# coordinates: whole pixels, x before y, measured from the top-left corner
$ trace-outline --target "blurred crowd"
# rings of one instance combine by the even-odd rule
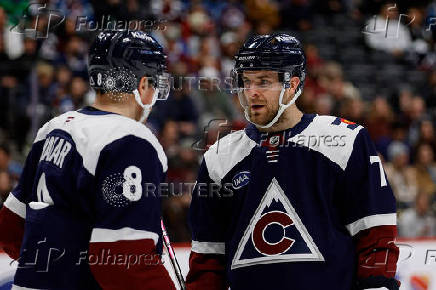
[[[366,126],[384,163],[386,173],[397,199],[400,235],[404,237],[436,236],[436,44],[436,1],[328,0],[324,1],[308,0],[229,0],[225,1],[139,0],[47,0],[45,9],[58,17],[35,16],[42,12],[25,1],[13,0],[0,0],[0,203],[4,200],[19,178],[26,154],[39,127],[49,119],[66,111],[78,109],[93,102],[96,94],[89,88],[87,70],[87,50],[96,32],[96,23],[102,25],[108,18],[119,21],[146,20],[144,28],[155,36],[167,51],[169,71],[172,75],[172,90],[168,101],[157,103],[147,124],[157,135],[169,159],[168,182],[173,185],[168,198],[163,199],[164,218],[173,241],[190,241],[188,214],[191,187],[184,185],[195,182],[198,166],[205,148],[216,138],[217,129],[223,124],[232,129],[241,129],[246,125],[236,96],[230,94],[227,79],[234,63],[233,56],[249,35],[283,31],[293,34],[301,40],[305,48],[308,72],[303,93],[296,104],[305,112],[340,116]],[[78,27],[78,19],[87,19],[89,26]]]

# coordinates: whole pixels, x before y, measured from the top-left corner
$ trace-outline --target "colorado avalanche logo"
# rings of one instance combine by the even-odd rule
[[[264,264],[303,261],[324,261],[324,258],[287,197],[274,177],[262,199],[241,240],[232,261],[231,269],[259,264]]]
[[[263,214],[255,226],[252,235],[252,240],[255,248],[259,253],[270,256],[280,254],[286,252],[293,244],[296,240],[286,237],[285,232],[286,228],[294,224],[290,216],[282,212],[278,211],[274,211]],[[267,241],[265,235],[265,231],[267,231],[269,226],[270,227],[274,225],[279,225],[283,230],[283,234],[281,240],[276,242]]]
[[[248,171],[242,171],[235,175],[232,180],[232,185],[234,189],[239,189],[248,184],[250,180],[250,172]]]

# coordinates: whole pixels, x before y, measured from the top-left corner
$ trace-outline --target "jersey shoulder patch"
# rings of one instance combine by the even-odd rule
[[[302,132],[290,138],[289,141],[296,143],[299,146],[307,147],[309,150],[313,150],[319,152],[338,165],[344,170],[353,150],[355,140],[359,132],[363,127],[355,123],[339,117],[331,116],[321,116],[317,115],[313,120]]]
[[[246,134],[244,130],[240,130],[231,133],[216,141],[208,150],[204,155],[204,159],[211,179],[215,182],[219,184],[221,181],[232,168],[250,154],[251,150],[257,145],[256,142],[249,138]]]

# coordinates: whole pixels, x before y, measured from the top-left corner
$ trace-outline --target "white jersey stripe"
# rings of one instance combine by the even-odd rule
[[[18,286],[14,284],[13,283],[11,290],[41,290],[36,288],[31,288]]]
[[[100,242],[115,242],[123,240],[132,240],[151,239],[153,240],[155,245],[156,245],[159,237],[158,234],[150,231],[137,230],[129,227],[125,227],[120,229],[115,230],[99,228],[94,228],[92,232],[90,241],[91,243]]]
[[[197,253],[204,254],[225,254],[225,243],[221,242],[201,242],[193,240],[192,243],[192,251]]]
[[[26,218],[26,204],[20,201],[11,193],[10,193],[4,204],[4,206],[8,208],[10,210],[24,219]]]
[[[354,222],[347,225],[346,226],[347,230],[350,232],[351,236],[355,235],[359,232],[373,227],[385,225],[396,225],[396,213],[392,213],[388,214],[380,214],[368,216],[360,219]]]

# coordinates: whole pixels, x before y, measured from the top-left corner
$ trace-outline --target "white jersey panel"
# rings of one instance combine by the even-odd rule
[[[317,115],[309,125],[300,133],[290,138],[288,140],[295,143],[299,146],[304,146],[311,150],[319,152],[338,165],[344,170],[347,166],[348,161],[353,151],[354,142],[359,132],[363,127],[359,125],[353,129],[348,128],[348,123],[341,123],[338,125],[332,123],[338,118],[333,116],[321,116]],[[331,141],[335,139],[339,140],[336,145]]]
[[[144,125],[132,119],[116,114],[94,115],[84,114],[77,111],[69,111],[49,121],[40,129],[34,142],[37,142],[43,139],[52,131],[56,129],[63,130],[71,135],[76,145],[77,150],[83,159],[84,167],[94,176],[101,150],[103,150],[105,146],[117,140],[126,136],[131,135],[147,140],[153,146],[157,153],[164,172],[167,172],[167,158],[160,143],[152,132]]]

